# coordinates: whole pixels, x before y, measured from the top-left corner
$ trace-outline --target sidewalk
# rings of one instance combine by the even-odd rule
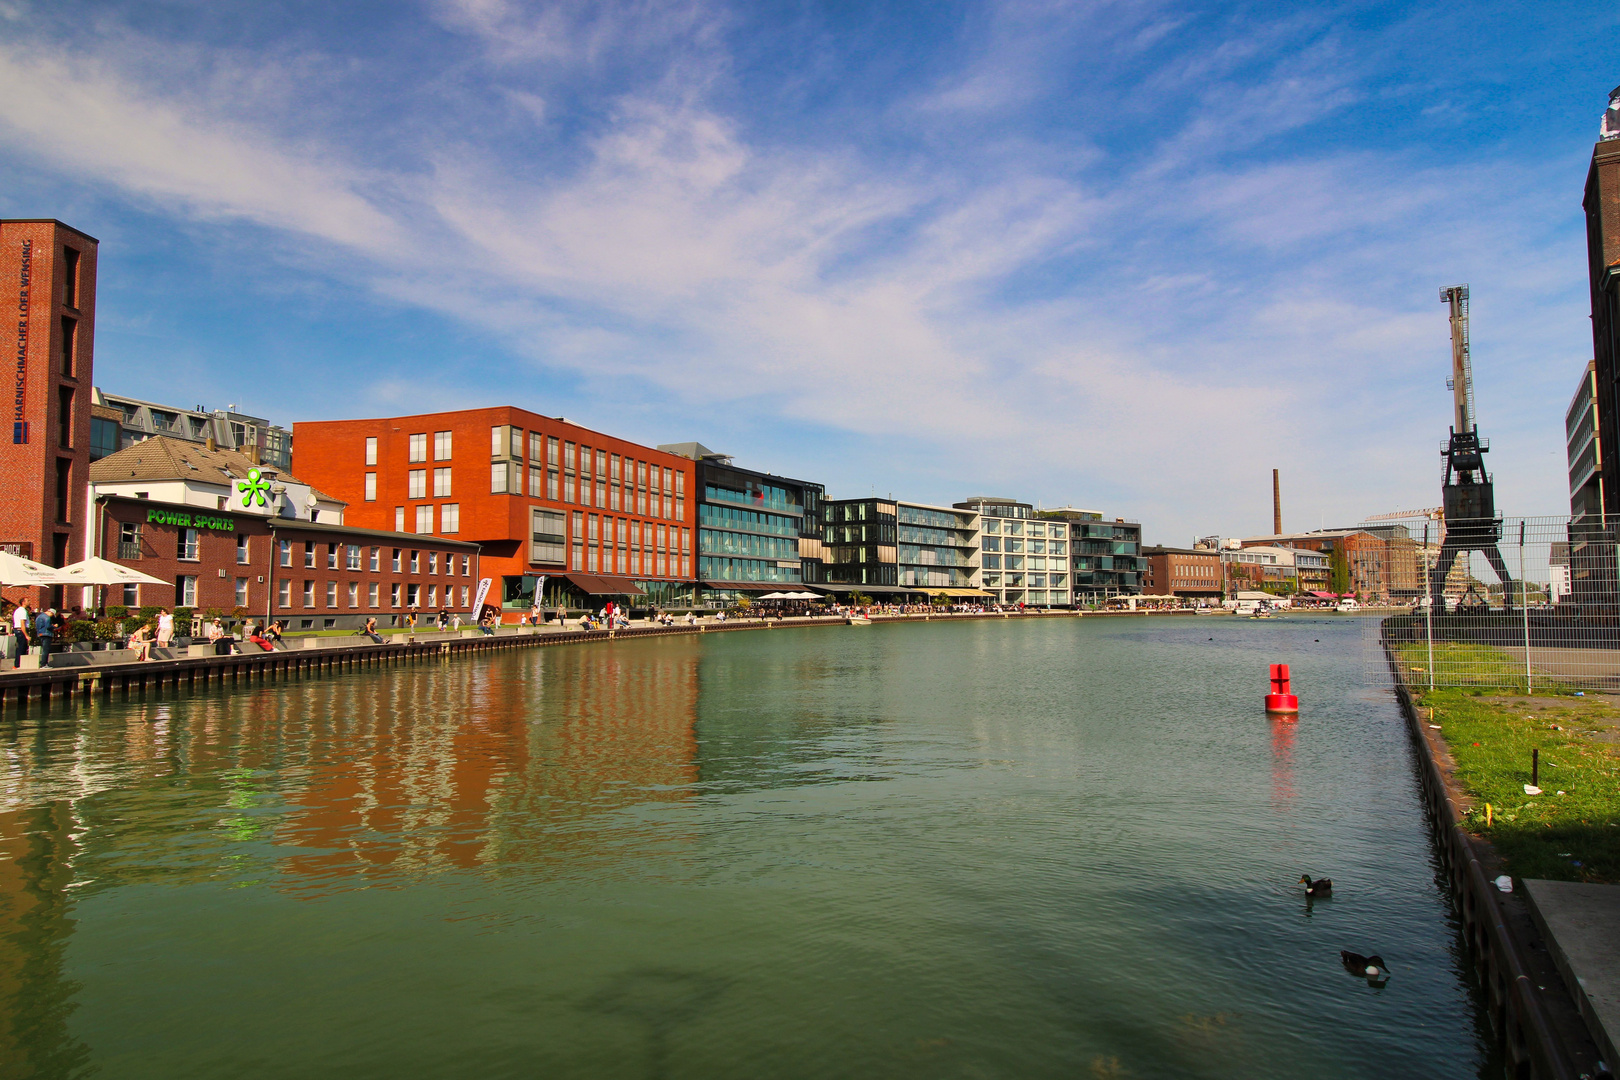
[[[1553,959],[1611,1071],[1620,1063],[1617,1040],[1620,1035],[1620,886],[1539,879],[1521,879],[1533,919],[1547,941]]]

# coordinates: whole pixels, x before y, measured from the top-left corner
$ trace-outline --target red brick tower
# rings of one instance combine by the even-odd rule
[[[0,473],[5,495],[0,501],[0,547],[50,565],[63,565],[84,556],[82,537],[88,467],[97,241],[57,220],[0,220],[0,355],[4,355],[10,397],[5,425],[0,425]],[[17,600],[29,590],[6,590],[6,599]],[[32,595],[35,603],[49,598]]]

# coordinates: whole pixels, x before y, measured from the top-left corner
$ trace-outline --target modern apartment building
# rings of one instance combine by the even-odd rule
[[[1566,414],[1566,441],[1571,513],[1562,580],[1556,572],[1553,577],[1565,587],[1553,590],[1589,610],[1613,610],[1620,602],[1620,582],[1609,515],[1605,481],[1605,445],[1610,439],[1600,420],[1598,376],[1596,362],[1588,363]]]
[[[892,499],[870,497],[862,499],[828,500],[823,503],[823,542],[827,591],[837,593],[854,591],[880,596],[898,595],[910,591],[899,586],[898,553],[898,503]]]
[[[533,607],[540,587],[545,605],[596,604],[609,597],[660,605],[692,602],[695,582],[695,461],[515,407],[503,406],[389,418],[296,423],[293,430],[298,475],[347,502],[349,524],[387,531],[446,537],[480,544],[486,573],[494,578],[493,601],[514,612]]]
[[[660,445],[657,450],[689,459],[695,463],[694,495],[697,519],[696,553],[699,599],[723,604],[741,594],[793,591],[795,586],[826,581],[822,517],[823,485],[738,467],[729,455],[717,453],[697,442]]]
[[[1070,524],[1065,520],[1039,518],[1033,505],[1004,497],[978,496],[952,506],[979,515],[980,572],[978,582],[981,589],[1003,605],[1043,607],[1066,607],[1073,603],[1070,587]]]
[[[187,409],[144,401],[123,395],[109,394],[99,387],[91,389],[97,418],[114,416],[108,410],[116,410],[116,421],[105,429],[93,419],[97,429],[92,436],[92,460],[157,435],[238,451],[256,459],[262,464],[284,471],[291,469],[291,433],[265,419],[237,412],[234,407],[209,411],[201,407]]]
[[[971,510],[903,502],[897,502],[897,571],[900,586],[927,590],[931,594],[964,597],[978,594],[975,579],[979,571],[980,516]]]
[[[1142,552],[1140,523],[1120,518],[1106,519],[1100,512],[1074,508],[1061,508],[1042,512],[1042,517],[1067,521],[1070,526],[1072,588],[1076,602],[1101,600],[1111,596],[1136,594],[1143,591],[1142,580],[1146,565]]]

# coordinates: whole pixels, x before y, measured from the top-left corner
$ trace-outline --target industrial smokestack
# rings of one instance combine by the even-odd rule
[[[1273,536],[1282,535],[1282,520],[1281,511],[1279,470],[1273,469],[1273,489],[1274,521]]]

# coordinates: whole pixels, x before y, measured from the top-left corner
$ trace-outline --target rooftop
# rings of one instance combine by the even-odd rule
[[[209,449],[206,445],[164,435],[156,435],[93,462],[90,467],[89,478],[92,483],[114,483],[131,480],[184,481],[227,487],[247,477],[249,469],[259,469],[262,476],[296,484],[304,483],[271,467],[259,466],[249,454],[227,449]],[[341,500],[311,488],[313,494],[327,501],[347,505]]]

